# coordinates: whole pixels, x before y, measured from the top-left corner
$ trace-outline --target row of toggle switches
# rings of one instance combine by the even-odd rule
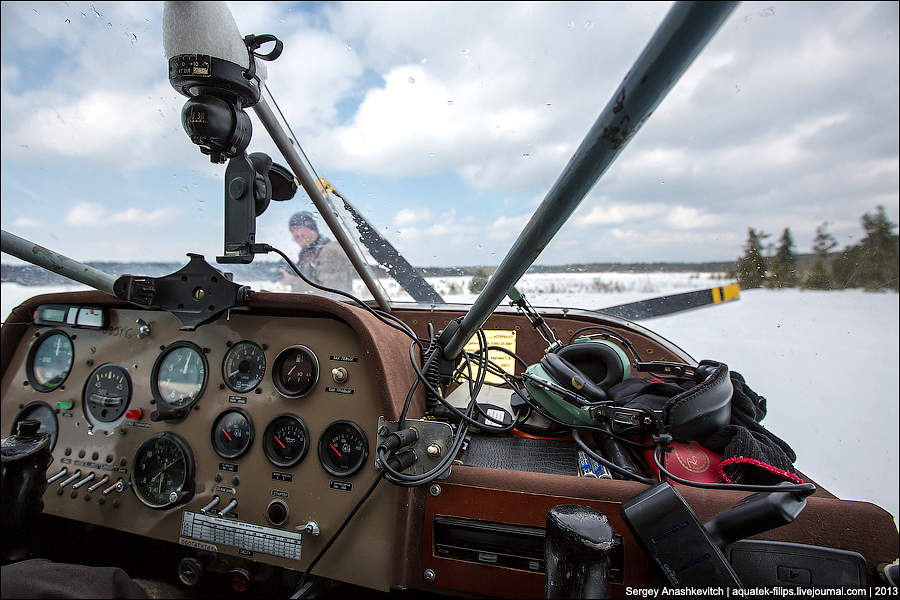
[[[81,480],[82,473],[80,469],[77,469],[68,477],[59,483],[59,489],[61,490],[71,483],[74,491],[95,480],[96,476],[92,471]],[[102,495],[106,496],[113,492],[122,493],[128,487],[128,483],[124,479],[120,477],[117,481],[102,491]],[[86,489],[88,493],[92,493],[110,481],[109,475],[104,474],[102,478]],[[63,466],[61,470],[47,480],[48,485],[53,484],[68,475],[68,468]]]
[[[224,517],[235,508],[237,507],[238,503],[237,499],[233,498],[221,511],[212,510],[220,503],[220,497],[217,495],[206,505],[199,511],[204,514],[210,514]]]

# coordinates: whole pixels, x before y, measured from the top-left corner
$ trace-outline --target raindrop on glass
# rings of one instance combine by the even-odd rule
[[[522,156],[523,159],[528,159],[532,156],[528,153],[523,153]]]
[[[452,100],[447,100],[447,104],[449,105],[453,105],[454,103],[454,101]]]
[[[459,52],[464,56],[469,56],[471,53],[469,49],[463,49]]]
[[[574,29],[576,25],[575,21],[571,20],[567,23],[568,30],[569,29]]]
[[[72,23],[71,22],[69,18],[65,19],[65,23],[68,24]]]
[[[408,83],[413,84],[416,82],[415,78],[411,76],[409,76],[408,79]]]

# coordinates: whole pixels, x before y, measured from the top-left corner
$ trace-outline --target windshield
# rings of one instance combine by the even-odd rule
[[[770,400],[767,425],[798,449],[798,466],[841,497],[872,500],[898,513],[898,317],[896,231],[898,216],[898,8],[896,3],[741,3],[518,285],[536,306],[593,309],[741,282],[740,301],[642,322],[694,356],[725,361]],[[268,64],[268,90],[303,150],[311,173],[331,183],[327,200],[381,287],[394,302],[413,301],[383,256],[387,244],[396,249],[444,302],[471,303],[557,177],[669,8],[667,4],[284,3],[231,3],[241,33],[273,33],[285,42],[283,56]],[[2,228],[108,272],[162,275],[183,266],[187,252],[201,253],[210,261],[222,254],[224,165],[211,165],[181,130],[183,98],[169,86],[162,44],[162,4],[65,2],[2,4]],[[308,277],[369,299],[373,297],[302,188],[289,202],[273,202],[257,220],[257,239],[283,250]],[[3,314],[37,292],[75,287],[3,254]],[[284,263],[267,254],[247,266],[220,266],[257,290],[309,292]],[[254,114],[250,150],[286,164]]]

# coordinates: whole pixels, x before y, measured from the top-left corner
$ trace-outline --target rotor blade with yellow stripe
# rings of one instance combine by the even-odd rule
[[[662,316],[715,304],[727,302],[739,299],[739,285],[735,283],[708,289],[680,293],[599,309],[599,312],[634,321]]]

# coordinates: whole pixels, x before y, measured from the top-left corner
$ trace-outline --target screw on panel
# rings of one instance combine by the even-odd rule
[[[440,495],[441,491],[441,487],[437,484],[432,484],[429,488],[429,492],[431,496],[436,497]]]
[[[428,582],[432,582],[435,580],[436,576],[434,570],[430,569],[426,569],[424,572],[423,576],[425,581]]]
[[[382,425],[379,429],[378,433],[380,437],[384,437],[388,435],[390,433],[387,427]]]

